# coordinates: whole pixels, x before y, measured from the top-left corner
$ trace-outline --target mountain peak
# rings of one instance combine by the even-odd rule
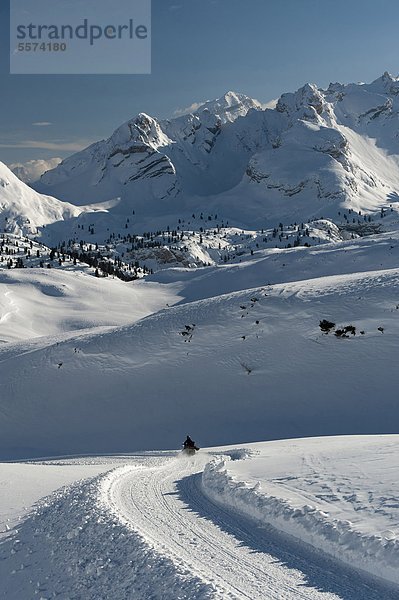
[[[399,95],[399,78],[392,75],[387,71],[385,71],[382,76],[381,76],[372,82],[369,87],[378,92],[387,93],[394,95]]]
[[[111,136],[108,140],[108,144],[112,147],[116,147],[120,148],[126,146],[130,146],[133,141],[139,144],[145,144],[154,149],[168,144],[169,140],[162,130],[158,121],[154,118],[141,111],[137,116],[121,125]]]
[[[315,84],[307,83],[293,93],[284,93],[279,99],[276,106],[276,110],[281,113],[285,113],[296,116],[296,118],[308,119],[312,120],[317,118],[323,111],[325,103],[323,94]]]
[[[138,125],[142,124],[143,126],[147,126],[156,122],[156,119],[144,112],[140,112],[134,119],[135,123]]]
[[[398,78],[393,76],[387,71],[385,71],[382,76],[382,78],[383,80],[392,82],[394,81],[398,81]]]
[[[222,123],[231,122],[235,121],[239,116],[246,116],[249,110],[254,109],[260,110],[261,106],[258,101],[244,94],[232,91],[228,91],[218,99],[206,102],[198,108],[195,112],[197,114],[207,111],[219,117]]]

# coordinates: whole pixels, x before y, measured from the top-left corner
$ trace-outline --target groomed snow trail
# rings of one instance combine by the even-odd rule
[[[139,533],[146,543],[158,553],[172,560],[178,571],[187,571],[213,588],[215,599],[290,600],[297,599],[334,600],[339,598],[347,600],[378,600],[395,598],[395,593],[376,582],[352,571],[286,536],[281,535],[271,528],[259,527],[255,522],[215,504],[202,493],[201,474],[205,465],[212,458],[204,453],[192,458],[183,457],[160,459],[156,464],[121,467],[109,473],[102,482],[100,494],[101,502],[128,528]]]

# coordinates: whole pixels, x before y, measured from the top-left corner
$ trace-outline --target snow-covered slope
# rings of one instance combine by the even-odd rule
[[[145,282],[141,282],[134,286],[125,284],[118,279],[111,278],[101,279],[94,277],[90,269],[80,265],[74,267],[70,262],[61,269],[24,269],[0,270],[0,344],[10,342],[26,341],[32,338],[57,335],[104,327],[118,326],[134,322],[162,308],[168,303],[173,304],[178,298],[173,292],[173,286],[161,286]]]
[[[399,80],[386,73],[371,84],[332,84],[325,90],[307,84],[296,92],[282,95],[274,109],[261,110],[258,104],[245,96],[231,92],[215,102],[208,102],[193,113],[167,121],[160,121],[143,114],[124,124],[107,140],[94,144],[87,149],[65,160],[55,169],[44,174],[36,188],[78,204],[122,197],[116,210],[124,214],[135,214],[140,224],[153,215],[168,214],[186,216],[194,210],[214,210],[234,224],[242,225],[265,224],[294,215],[296,220],[302,221],[314,216],[336,217],[338,209],[344,207],[368,213],[397,202],[399,183],[399,152],[397,143],[399,132]]]
[[[281,248],[272,248],[264,250],[256,250],[252,256],[248,251],[239,255],[229,264],[219,264],[197,270],[178,268],[165,269],[147,277],[147,281],[177,286],[180,294],[188,302],[214,297],[219,295],[257,287],[266,283],[270,284],[283,283],[317,278],[326,276],[348,274],[358,274],[370,271],[386,270],[396,268],[399,263],[399,231],[392,232],[345,241],[336,241],[311,247]]]
[[[256,248],[262,234],[232,229],[215,237],[215,254],[219,240],[237,248],[235,261],[210,267],[166,269],[147,277],[146,281],[124,283],[110,278],[94,277],[95,268],[73,263],[68,256],[53,259],[53,268],[39,268],[39,261],[52,264],[44,250],[9,248],[34,255],[25,269],[4,269],[0,289],[0,340],[19,342],[0,346],[0,393],[6,417],[0,424],[0,448],[4,456],[95,451],[112,451],[173,446],[175,439],[191,424],[207,444],[304,435],[377,432],[391,432],[396,409],[393,400],[396,381],[395,350],[397,331],[399,235],[395,228],[389,233],[341,241],[339,230],[322,221],[312,223],[316,235],[326,235],[332,242],[310,247]],[[335,322],[337,329],[353,324],[358,334],[347,339],[321,333],[319,322],[324,319]],[[394,212],[380,220],[396,228]],[[250,244],[251,251],[239,255],[240,244]],[[128,251],[121,241],[116,246],[120,255]],[[151,431],[162,432],[154,442]],[[0,264],[7,268],[9,253]]]
[[[204,490],[211,498],[264,524],[268,524],[313,546],[358,569],[399,585],[399,514],[396,499],[397,490],[392,476],[398,465],[399,455],[399,437],[395,436],[356,436],[286,440],[224,450],[223,456],[206,465],[203,475]]]
[[[204,444],[242,442],[254,439],[347,433],[392,432],[398,413],[396,399],[396,349],[399,330],[398,307],[399,272],[397,268],[324,277],[245,290],[164,309],[136,324],[113,330],[39,340],[0,347],[0,387],[4,417],[0,426],[0,452],[5,456],[111,451],[173,447],[182,431],[193,430]],[[318,323],[324,319],[334,322],[338,331],[349,325],[356,327],[356,334],[345,337],[322,333]],[[245,281],[246,272],[244,268],[230,274]]]
[[[52,223],[65,220],[79,215],[83,211],[70,203],[63,202],[53,197],[39,194],[29,187],[24,183],[2,163],[0,162],[0,230],[21,232],[26,233],[36,233],[37,229]]]

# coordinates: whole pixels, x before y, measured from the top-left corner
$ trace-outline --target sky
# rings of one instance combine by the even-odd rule
[[[331,80],[343,83],[374,80],[386,70],[397,76],[399,70],[399,3],[395,0],[309,0],[152,0],[152,73],[144,75],[9,75],[9,8],[7,0],[0,1],[0,159],[7,164],[67,156],[95,141],[109,136],[115,128],[141,111],[160,118],[172,117],[192,105],[219,97],[229,90],[242,92],[263,102],[276,98],[282,93],[295,90],[308,81],[325,88]],[[119,0],[108,0],[115,6]]]

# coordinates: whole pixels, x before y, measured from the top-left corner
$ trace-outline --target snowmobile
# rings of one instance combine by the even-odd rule
[[[182,452],[186,455],[195,455],[196,453],[200,448],[199,448],[196,446],[192,447],[189,447],[183,448]]]
[[[187,455],[195,455],[196,452],[199,451],[199,447],[197,447],[194,441],[188,436],[187,437],[183,444],[183,448],[182,452]]]

